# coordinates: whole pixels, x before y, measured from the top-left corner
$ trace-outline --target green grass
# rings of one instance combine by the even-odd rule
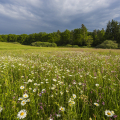
[[[0,105],[2,109],[0,113],[0,117],[4,120],[8,119],[11,120],[17,120],[17,116],[20,111],[24,109],[28,112],[27,113],[24,119],[27,120],[49,120],[53,118],[56,120],[88,120],[92,117],[92,120],[110,120],[110,118],[113,120],[120,120],[120,91],[120,55],[119,57],[120,50],[108,50],[88,48],[41,48],[29,46],[18,45],[10,43],[0,43],[0,48],[4,48],[0,52],[0,99]],[[105,110],[114,111],[114,116],[109,117],[105,114]],[[21,104],[22,100],[18,100],[21,96],[24,101],[25,100],[31,100],[23,105]],[[23,98],[24,93],[28,94],[28,98]],[[61,105],[64,109],[65,107],[65,111],[62,111]],[[57,117],[56,114],[60,114],[60,117]],[[22,85],[24,89],[19,89]],[[116,114],[118,117],[114,118]]]

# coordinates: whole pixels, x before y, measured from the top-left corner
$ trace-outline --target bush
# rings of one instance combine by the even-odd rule
[[[43,47],[57,47],[57,44],[55,43],[43,42],[35,42],[31,43],[32,46]]]
[[[66,47],[72,47],[72,45],[68,44],[67,43]]]
[[[118,44],[118,49],[120,49],[120,44]]]
[[[118,47],[118,43],[117,45],[116,41],[109,40],[105,40],[104,42],[99,45],[96,46],[96,48],[100,48],[109,49],[117,49]]]
[[[78,48],[80,46],[76,45],[71,46],[74,48]]]

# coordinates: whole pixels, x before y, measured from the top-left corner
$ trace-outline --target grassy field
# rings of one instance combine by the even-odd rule
[[[40,47],[26,46],[18,44],[6,43],[0,42],[0,99],[0,119],[7,120],[15,120],[19,119],[30,120],[120,120],[120,55],[120,50],[99,49],[87,48],[44,48]]]

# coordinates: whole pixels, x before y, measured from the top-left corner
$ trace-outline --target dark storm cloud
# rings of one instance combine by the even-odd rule
[[[82,27],[81,26],[81,24],[83,24],[87,27],[88,31],[92,31],[96,29],[97,29],[101,30],[102,28],[106,29],[107,24],[110,19],[110,21],[113,19],[119,22],[120,22],[120,4],[119,0],[83,0],[33,0],[1,0],[0,3],[0,34],[24,34],[22,33],[29,34],[43,32],[49,33],[56,32],[58,29],[62,32],[66,30],[66,29],[71,30]]]

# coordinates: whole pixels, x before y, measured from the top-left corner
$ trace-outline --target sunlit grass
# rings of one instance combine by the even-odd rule
[[[89,48],[90,49],[74,48],[53,48],[29,49],[26,47],[27,50],[24,49],[20,50],[2,50],[0,54],[0,99],[1,97],[0,106],[0,118],[5,119],[18,119],[23,118],[26,120],[48,120],[52,119],[57,120],[74,120],[72,119],[79,120],[120,120],[120,91],[120,56],[118,55],[119,51],[107,50],[97,49],[97,50]]]

